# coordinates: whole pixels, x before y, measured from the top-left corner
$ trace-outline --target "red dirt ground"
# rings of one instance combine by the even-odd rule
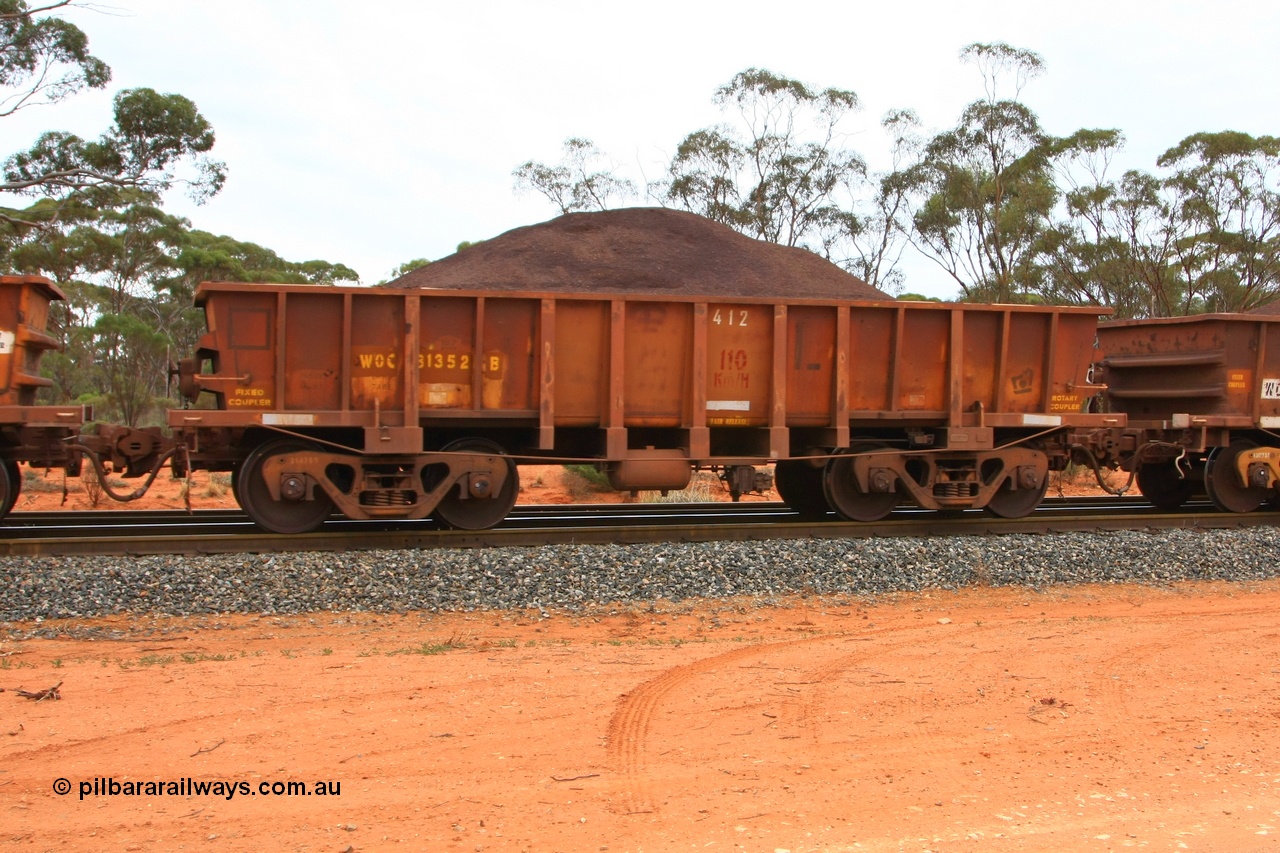
[[[458,614],[161,617],[127,616],[60,623],[9,623],[0,648],[0,838],[21,850],[548,851],[846,851],[1273,850],[1280,832],[1280,754],[1273,745],[1280,718],[1280,582],[1250,585],[1207,584],[939,591],[875,598],[800,598],[771,606],[752,600],[612,606],[592,613],[493,612]],[[271,785],[325,783],[327,795],[271,796]],[[42,691],[59,683],[61,700],[30,701],[15,690]],[[233,792],[192,793],[191,786],[221,782]],[[527,494],[556,494],[547,477]],[[30,634],[60,628],[53,640]]]
[[[101,639],[11,639],[1,644],[0,838],[23,850],[640,851],[1270,850],[1280,829],[1280,759],[1273,742],[1280,715],[1279,584],[1253,586],[1091,587],[1046,590],[974,589],[867,599],[807,599],[769,608],[752,601],[610,609],[589,615],[518,613],[112,618],[65,626],[112,633]],[[125,783],[229,783],[238,793],[93,795],[94,779]],[[269,796],[272,782],[337,785],[333,795]],[[42,690],[61,682],[61,701],[22,699],[13,689]]]

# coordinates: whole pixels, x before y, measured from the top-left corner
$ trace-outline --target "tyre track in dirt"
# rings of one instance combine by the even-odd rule
[[[800,668],[798,677],[786,683],[797,688],[794,693],[774,694],[783,707],[793,709],[801,737],[812,746],[821,742],[821,711],[828,688],[853,667],[922,642],[919,633],[930,630],[933,626],[876,630],[868,636],[828,635],[778,642],[767,642],[735,650],[671,668],[648,680],[620,698],[607,730],[607,764],[621,781],[622,814],[651,813],[657,809],[648,780],[648,755],[652,752],[650,739],[653,720],[667,703],[668,698],[699,678],[741,661],[828,644],[855,643],[864,644],[859,649],[839,654],[833,658],[824,655],[821,664]],[[954,641],[981,628],[962,629],[948,633],[948,641]]]
[[[914,755],[914,768],[907,773],[925,773],[929,784],[936,786],[959,777],[959,767],[939,753],[938,722],[931,723],[932,714],[925,706],[934,676],[920,672],[884,671],[877,663],[887,658],[905,666],[904,649],[935,649],[936,653],[949,655],[943,663],[950,668],[959,657],[950,648],[971,645],[974,637],[1006,626],[983,627],[948,623],[944,625],[901,626],[869,638],[870,642],[860,649],[829,658],[806,672],[804,679],[812,683],[795,700],[808,753],[830,759],[846,751],[864,753],[863,742],[879,743],[881,734],[861,729],[861,720],[883,718],[886,703],[895,709],[888,716],[903,720],[907,711],[913,716],[910,725],[897,724],[891,751]],[[901,785],[904,774],[882,775],[883,768],[874,753],[867,757],[867,768],[880,768],[872,771],[879,783]],[[839,727],[841,719],[860,721],[847,726],[843,737],[831,737],[832,726]]]
[[[608,724],[607,737],[607,753],[608,765],[621,781],[622,814],[630,814],[651,812],[657,810],[646,780],[647,753],[650,729],[654,715],[660,709],[668,695],[699,677],[741,660],[760,657],[771,652],[787,650],[832,640],[830,635],[782,642],[768,642],[737,649],[671,668],[644,682],[620,698],[618,705]]]

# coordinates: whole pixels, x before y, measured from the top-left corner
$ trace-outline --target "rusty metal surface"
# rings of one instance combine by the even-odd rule
[[[49,307],[52,301],[64,299],[64,294],[48,279],[41,276],[7,276],[0,276],[0,405],[30,406],[35,404],[37,391],[52,384],[51,380],[40,376],[39,363],[44,352],[60,348],[57,341],[47,334]]]
[[[92,416],[91,408],[81,405],[36,405],[37,395],[42,389],[52,385],[52,380],[40,376],[40,363],[44,353],[61,348],[58,341],[48,334],[50,306],[65,297],[52,281],[42,276],[7,276],[0,276],[0,432],[0,455],[8,469],[0,479],[0,518],[8,511],[22,486],[17,474],[17,463],[24,462],[45,467],[63,467],[73,471],[78,467],[78,457],[67,450],[63,440],[75,435]]]
[[[351,517],[373,517],[411,505],[414,517],[432,513],[434,500],[446,500],[472,463],[460,462],[438,481],[424,455],[461,440],[487,441],[495,452],[544,461],[591,460],[606,465],[616,489],[677,489],[687,482],[690,466],[732,471],[776,461],[856,450],[900,454],[869,479],[845,464],[810,482],[843,517],[870,520],[907,494],[925,508],[1001,505],[1004,514],[1031,510],[1049,471],[1067,464],[1066,430],[1122,426],[1124,417],[1085,411],[1100,388],[1090,382],[1097,320],[1096,309],[908,302],[448,291],[206,283],[196,292],[209,326],[193,359],[181,363],[180,388],[211,393],[214,406],[171,411],[170,419],[196,467],[241,471],[256,488],[263,473],[256,448],[286,432],[291,442],[278,457],[281,482],[297,483],[285,497],[275,480],[257,495],[255,521],[272,530],[302,529],[323,516],[298,504],[327,497]],[[464,507],[467,526],[493,516],[477,504]],[[1028,443],[1035,464],[1014,458],[1019,443]]]
[[[918,425],[941,429],[1026,428],[1102,422],[1083,409],[1095,390],[1088,384],[1097,311],[1077,308],[749,299],[715,302],[691,298],[415,291],[268,285],[203,284],[198,293],[210,326],[199,346],[212,371],[194,377],[196,385],[217,395],[217,412],[174,412],[171,425],[368,428],[519,429],[528,449],[622,460],[635,448],[680,446],[691,459],[785,458],[797,452],[795,430],[806,431],[802,441],[842,447],[852,430]]]
[[[1127,414],[1132,421],[1159,422],[1171,428],[1204,427],[1280,427],[1280,319],[1255,315],[1215,314],[1190,317],[1101,324],[1098,332],[1111,409]]]

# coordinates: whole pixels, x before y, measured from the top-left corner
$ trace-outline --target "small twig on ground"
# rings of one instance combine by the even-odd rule
[[[601,774],[595,773],[587,774],[570,777],[564,777],[550,776],[554,781],[561,782],[565,782],[597,777]]]
[[[211,752],[219,747],[226,742],[224,738],[216,744],[210,747],[198,749],[195,753],[192,753],[190,757],[194,757],[202,754]]]
[[[60,681],[55,685],[42,691],[29,691],[18,689],[15,691],[18,696],[34,700],[38,702],[48,699],[59,700],[61,698],[59,689],[64,682]]]

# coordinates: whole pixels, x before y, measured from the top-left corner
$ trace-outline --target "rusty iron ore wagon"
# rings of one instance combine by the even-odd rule
[[[1156,506],[1175,509],[1195,494],[1206,493],[1215,505],[1228,512],[1256,511],[1264,501],[1275,500],[1280,480],[1280,317],[1240,314],[1211,314],[1186,317],[1104,323],[1098,331],[1109,411],[1126,416],[1127,428],[1111,432],[1111,461],[1136,470],[1139,489]]]
[[[763,485],[759,466],[776,463],[776,484],[785,501],[804,514],[834,512],[855,521],[881,518],[903,499],[932,510],[984,507],[1001,516],[1027,515],[1044,497],[1049,473],[1070,461],[1070,435],[1123,425],[1123,416],[1085,411],[1098,388],[1089,381],[1099,312],[1081,308],[648,295],[588,295],[206,283],[196,293],[209,327],[194,357],[179,364],[180,389],[190,404],[211,405],[169,411],[169,425],[182,449],[174,466],[231,471],[235,495],[254,522],[276,532],[301,532],[315,528],[335,511],[352,518],[422,518],[429,515],[456,528],[485,529],[504,519],[518,496],[517,463],[595,462],[618,490],[679,490],[696,468],[718,471],[735,497]]]
[[[63,292],[45,277],[0,275],[0,519],[10,511],[18,499],[22,483],[19,465],[23,463],[44,467],[70,467],[73,474],[78,472],[78,456],[67,452],[67,441],[76,439],[92,412],[80,405],[37,405],[38,392],[54,383],[39,373],[42,354],[60,348],[58,341],[48,333],[50,303],[64,299]]]

